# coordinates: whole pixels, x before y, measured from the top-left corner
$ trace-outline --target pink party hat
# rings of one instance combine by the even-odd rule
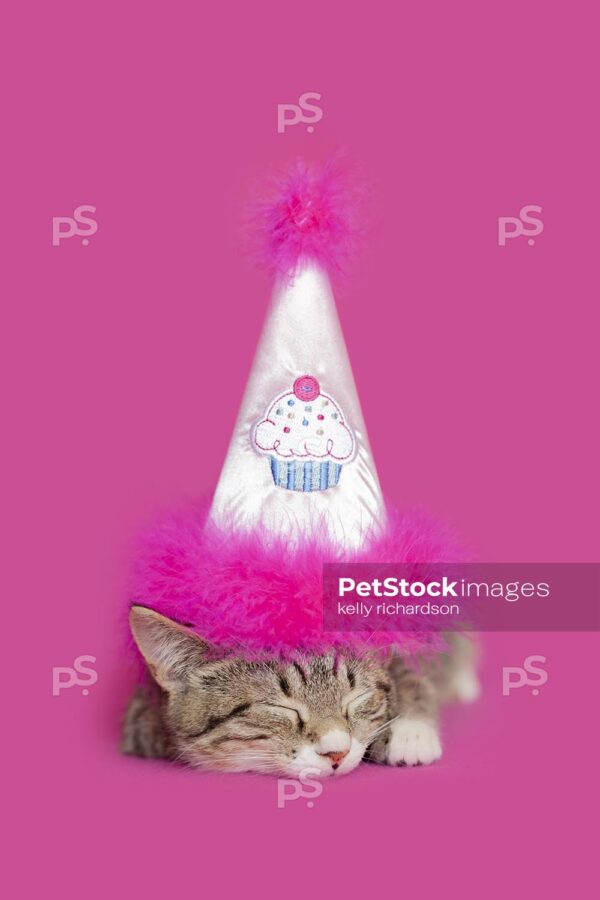
[[[401,633],[324,633],[322,625],[322,563],[340,560],[379,562],[451,562],[460,559],[460,551],[438,526],[420,517],[399,514],[384,503],[328,274],[341,268],[355,247],[359,220],[352,199],[355,192],[347,176],[334,167],[312,168],[297,164],[281,182],[273,199],[260,208],[256,228],[262,238],[264,263],[274,276],[273,295],[216,491],[210,506],[165,520],[147,536],[138,559],[131,600],[193,627],[202,637],[222,647],[256,653],[323,652],[334,647],[349,646],[354,650],[432,642],[431,634],[415,616]]]

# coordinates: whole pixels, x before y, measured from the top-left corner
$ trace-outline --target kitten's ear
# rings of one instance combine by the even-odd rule
[[[211,646],[185,627],[147,608],[140,606],[132,606],[130,613],[129,620],[132,633],[138,647],[147,664],[152,675],[159,685],[166,690],[182,689],[188,681],[190,672],[203,662]]]

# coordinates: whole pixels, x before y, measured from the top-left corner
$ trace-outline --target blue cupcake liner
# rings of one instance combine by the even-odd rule
[[[284,461],[271,456],[270,461],[272,476],[275,484],[286,489],[303,492],[322,491],[338,484],[341,475],[342,465],[331,461],[318,462],[310,461],[303,462],[298,460]]]

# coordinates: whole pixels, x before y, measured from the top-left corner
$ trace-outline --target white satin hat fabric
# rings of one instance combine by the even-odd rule
[[[366,533],[371,533],[383,525],[385,513],[375,466],[370,448],[352,372],[328,277],[319,267],[309,263],[290,280],[277,285],[256,354],[238,417],[209,515],[218,526],[230,529],[248,530],[256,528],[294,540],[294,535],[310,532],[316,523],[328,529],[331,537],[350,550],[362,546]],[[353,456],[340,467],[295,459],[295,474],[286,474],[290,465],[274,451],[272,456],[256,448],[254,441],[257,424],[263,420],[277,398],[292,391],[295,381],[305,374],[316,378],[321,394],[335,402],[327,408],[343,412],[344,421],[354,435],[355,449]],[[307,432],[320,423],[311,421],[316,413],[306,413]],[[280,412],[283,417],[289,414],[285,406]],[[311,409],[310,403],[301,409]]]

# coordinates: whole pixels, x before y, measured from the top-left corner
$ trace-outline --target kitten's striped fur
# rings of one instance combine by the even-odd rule
[[[400,657],[394,655],[384,664],[378,659],[336,655],[300,656],[288,664],[275,659],[250,661],[238,656],[219,657],[210,647],[182,626],[144,608],[133,607],[130,626],[154,680],[134,694],[127,711],[123,730],[122,751],[135,756],[179,759],[193,766],[226,771],[257,771],[296,776],[306,769],[314,776],[345,774],[357,766],[365,755],[373,761],[391,764],[432,763],[441,753],[437,731],[437,710],[440,700],[452,699],[453,687],[470,684],[474,691],[476,683],[465,640],[453,635],[449,652],[429,661],[420,672],[408,667]]]

